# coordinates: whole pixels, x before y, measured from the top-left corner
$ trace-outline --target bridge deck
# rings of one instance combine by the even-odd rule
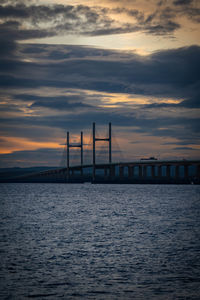
[[[95,171],[92,164],[84,165],[83,166],[79,165],[69,167],[69,169],[63,168],[53,169],[37,173],[26,174],[11,179],[15,182],[72,182],[97,181],[118,183],[119,182],[124,183],[128,182],[137,183],[189,183],[191,182],[200,183],[200,160],[137,160],[129,162],[117,162],[109,164],[95,164]],[[190,166],[194,166],[193,174],[191,174]],[[180,175],[180,168],[182,173]],[[135,172],[135,167],[137,167]]]

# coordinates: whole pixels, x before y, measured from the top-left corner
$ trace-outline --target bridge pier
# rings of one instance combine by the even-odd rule
[[[153,165],[151,165],[151,177],[154,178],[155,176],[155,166]]]
[[[158,177],[161,178],[162,176],[162,166],[160,164],[158,167]]]
[[[104,176],[106,179],[108,175],[108,171],[107,173],[108,170],[107,167],[104,167]]]
[[[171,176],[171,167],[172,166],[168,165],[166,167],[166,174],[167,178],[170,178]]]
[[[142,173],[142,166],[140,165],[138,166],[139,170],[139,177],[141,178],[143,174]]]
[[[67,132],[67,179],[68,181],[70,176],[69,163],[69,132]]]
[[[119,173],[120,179],[123,179],[124,175],[124,167],[123,166],[119,166]]]
[[[115,176],[115,166],[112,166],[111,164],[110,169],[110,178],[114,178]]]
[[[135,175],[135,167],[137,166],[132,166],[132,170],[133,174],[132,176],[134,179]]]
[[[176,165],[175,168],[175,178],[178,179],[179,177],[179,165]]]
[[[133,167],[132,166],[128,166],[128,176],[130,179],[133,178]]]
[[[147,166],[145,164],[143,167],[143,177],[146,178],[147,176]]]
[[[200,165],[197,165],[196,170],[196,177],[199,178],[200,178]]]
[[[184,165],[184,178],[188,178],[189,177],[188,166],[189,165]]]
[[[67,175],[66,177],[67,173],[66,175],[66,169],[62,169],[64,170],[61,170],[61,177],[64,182],[68,181],[67,180]]]

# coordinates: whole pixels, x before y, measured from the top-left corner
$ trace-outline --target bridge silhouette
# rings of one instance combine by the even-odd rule
[[[112,162],[112,130],[111,123],[109,123],[108,134],[106,137],[100,137],[96,135],[96,126],[93,122],[92,133],[92,163],[84,164],[83,158],[84,150],[83,131],[80,135],[80,143],[70,143],[70,134],[68,130],[67,134],[66,151],[64,151],[64,157],[66,157],[66,166],[37,173],[21,176],[14,179],[15,182],[41,182],[64,183],[78,183],[82,182],[103,183],[155,183],[162,184],[160,183],[173,184],[200,184],[200,160],[158,160],[154,158],[136,160],[128,162]],[[108,142],[108,161],[103,163],[96,163],[96,144],[100,142]],[[80,164],[70,165],[70,148],[75,148],[80,149]]]

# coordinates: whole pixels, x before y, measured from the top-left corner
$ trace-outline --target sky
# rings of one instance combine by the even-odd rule
[[[108,123],[112,121],[112,129],[118,146],[113,153],[113,161],[125,160],[129,161],[152,156],[162,159],[200,159],[200,120],[200,0],[194,0],[84,0],[80,1],[64,0],[40,0],[30,1],[0,0],[0,162],[0,167],[60,166],[67,132],[70,131],[70,142],[79,142],[80,131],[84,131],[84,145],[89,148],[89,144],[92,122],[96,122],[99,136],[104,137],[108,130]]]

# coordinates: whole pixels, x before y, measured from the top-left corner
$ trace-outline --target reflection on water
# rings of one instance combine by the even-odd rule
[[[29,298],[48,299],[192,299],[200,299],[200,186],[137,185],[46,184],[0,184],[0,241],[1,261],[0,276],[1,280],[0,299],[25,299]]]

